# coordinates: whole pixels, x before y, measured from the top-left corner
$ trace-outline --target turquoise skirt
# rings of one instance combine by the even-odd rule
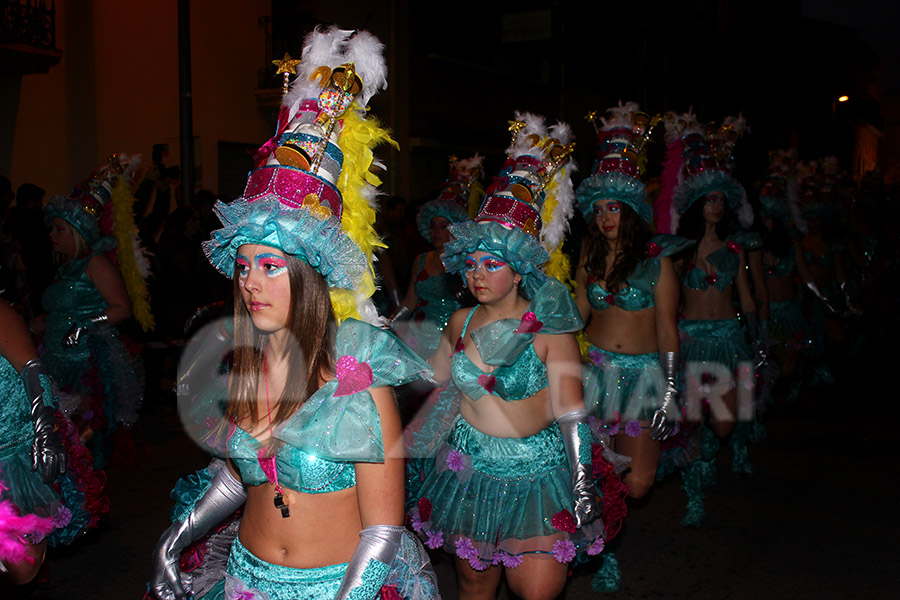
[[[681,354],[684,362],[717,363],[724,365],[733,374],[740,362],[752,362],[754,357],[751,347],[747,341],[745,329],[738,319],[718,319],[688,320],[680,320],[678,325],[681,341]]]
[[[602,524],[596,521],[576,531],[570,512],[573,506],[571,476],[558,426],[554,423],[540,433],[524,438],[503,438],[490,436],[477,430],[460,416],[456,420],[446,440],[438,449],[434,458],[421,458],[411,462],[410,467],[419,471],[410,475],[418,484],[408,506],[412,526],[432,549],[441,548],[465,560],[477,571],[499,563],[511,569],[519,565],[524,554],[541,555],[566,563],[574,559],[576,552],[598,553],[602,548]]]
[[[665,388],[658,353],[651,353],[634,355],[611,352],[590,345],[588,353],[590,363],[583,366],[584,400],[588,412],[605,423],[636,420],[643,421],[650,421],[661,400]]]
[[[793,350],[802,351],[810,349],[813,344],[813,336],[812,331],[802,311],[799,298],[795,297],[784,301],[770,302],[770,320],[771,324],[770,337],[783,347]]]

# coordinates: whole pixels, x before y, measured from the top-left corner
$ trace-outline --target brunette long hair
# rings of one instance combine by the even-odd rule
[[[318,389],[321,376],[334,372],[333,342],[336,323],[326,283],[319,273],[301,259],[285,254],[291,298],[287,327],[292,335],[287,347],[289,370],[285,386],[271,418],[272,424],[285,422]],[[233,277],[234,295],[234,359],[229,381],[226,417],[239,420],[249,418],[253,427],[261,421],[258,408],[259,376],[263,371],[268,335],[255,328],[241,297],[238,274],[236,269]]]
[[[619,251],[607,273],[606,266],[607,256],[611,249],[599,228],[596,217],[592,218],[588,224],[588,235],[585,239],[585,268],[587,273],[595,279],[604,281],[606,290],[614,294],[626,285],[628,277],[633,273],[639,262],[646,258],[646,244],[650,236],[649,230],[634,210],[625,203],[621,203],[621,207],[618,236]]]
[[[704,196],[694,201],[680,218],[676,234],[677,235],[698,243],[686,250],[684,254],[679,254],[675,259],[686,258],[685,253],[691,257],[690,261],[683,261],[682,270],[686,272],[696,261],[700,245],[699,243],[705,234],[706,222],[703,212],[706,200]],[[735,211],[728,205],[728,198],[723,199],[725,209],[723,217],[715,226],[717,236],[724,241],[732,233],[740,229]]]

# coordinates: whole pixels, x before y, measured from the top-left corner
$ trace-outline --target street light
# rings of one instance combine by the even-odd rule
[[[839,102],[846,102],[849,100],[849,96],[845,95],[842,95],[837,98],[838,103]]]

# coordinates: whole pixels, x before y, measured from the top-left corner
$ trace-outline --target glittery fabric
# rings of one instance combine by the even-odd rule
[[[725,171],[717,170],[705,170],[688,179],[676,188],[674,195],[674,206],[679,214],[684,214],[696,200],[716,191],[724,193],[728,201],[728,208],[733,211],[739,211],[745,206],[749,210],[747,203],[746,192],[742,186]],[[752,211],[750,217],[752,223]]]
[[[362,600],[373,599],[380,590],[388,574],[390,567],[389,565],[371,558],[366,566],[362,576],[362,583],[351,590],[348,595],[347,600]]]
[[[346,489],[356,485],[355,470],[352,463],[330,461],[324,458],[309,454],[295,447],[287,445],[278,450],[276,457],[276,470],[279,484],[283,487],[305,493],[326,493]],[[242,480],[247,485],[260,485],[266,482],[267,478],[257,459],[257,453],[262,446],[249,434],[238,427],[228,443],[229,456],[240,471]]]
[[[410,465],[422,471],[411,475],[423,482],[408,504],[413,524],[431,548],[440,547],[461,557],[490,564],[503,554],[517,556],[527,553],[551,554],[555,543],[564,540],[571,541],[576,551],[584,551],[599,538],[603,526],[596,522],[576,531],[562,531],[553,525],[553,517],[563,511],[571,511],[573,507],[571,476],[558,426],[554,423],[540,433],[524,438],[498,438],[479,432],[459,416],[446,443],[439,449],[435,460],[422,460]],[[473,547],[474,556],[465,555],[458,543],[467,548],[470,541]],[[431,507],[430,515],[421,513],[422,501]],[[503,562],[511,568],[518,563]]]
[[[549,277],[540,269],[549,259],[549,255],[536,239],[516,227],[508,228],[496,222],[480,222],[469,222],[460,223],[449,226],[454,238],[446,244],[442,258],[445,267],[452,273],[458,273],[464,276],[465,260],[467,255],[480,250],[494,254],[504,259],[523,278],[522,287],[525,297],[530,299]]]
[[[199,596],[197,600],[229,600],[228,588],[249,593],[256,591],[264,594],[239,596],[232,593],[231,597],[245,600],[333,600],[339,589],[348,564],[344,563],[316,568],[298,569],[272,564],[258,558],[249,552],[236,537],[232,545],[224,578],[205,595]],[[390,566],[384,565],[387,574],[378,573],[385,586],[390,586],[402,600],[431,600],[440,598],[434,573],[427,555],[412,535],[407,532],[403,536],[397,557]],[[377,587],[373,589],[359,590],[353,598],[375,600],[379,591]]]
[[[588,356],[592,363],[583,365],[584,400],[588,413],[604,421],[631,420],[650,421],[662,398],[665,386],[658,353],[651,353],[634,355],[611,352],[589,345]]]
[[[493,394],[507,401],[521,400],[532,396],[548,385],[546,368],[534,351],[533,344],[529,343],[516,355],[513,364],[499,366],[488,373],[481,371],[462,350],[455,353],[451,359],[451,373],[454,383],[469,397],[476,400],[487,394]],[[464,338],[469,321],[475,310],[474,307],[467,318],[461,337]]]
[[[48,287],[42,298],[42,304],[47,313],[46,319],[47,327],[43,342],[43,359],[57,385],[64,391],[87,399],[88,410],[92,411],[91,426],[95,432],[92,442],[95,464],[100,466],[107,460],[112,449],[108,442],[121,424],[128,427],[136,423],[143,400],[144,378],[142,362],[131,355],[120,339],[117,328],[104,325],[89,328],[76,346],[69,348],[63,346],[63,340],[73,325],[84,321],[106,310],[109,306],[85,272],[91,256],[70,260],[60,268],[57,280]]]
[[[213,232],[211,240],[203,242],[204,251],[209,260],[217,270],[230,277],[234,267],[237,249],[244,244],[259,244],[278,248],[305,261],[322,275],[330,287],[356,289],[369,274],[370,267],[365,256],[358,246],[342,231],[340,220],[335,217],[319,219],[310,210],[287,207],[277,200],[267,198],[249,202],[241,198],[228,204],[218,201],[213,209],[225,227]]]
[[[50,485],[44,483],[39,470],[32,470],[32,445],[34,433],[29,410],[29,402],[21,376],[5,357],[0,356],[0,446],[0,481],[6,489],[0,495],[0,499],[9,500],[18,508],[22,515],[37,513],[41,516],[52,516],[57,523],[57,529],[47,537],[52,546],[70,543],[76,536],[86,529],[92,516],[85,506],[85,496],[75,481],[75,472],[71,466]]]
[[[788,300],[780,301],[770,301],[770,338],[787,348],[797,350],[809,350],[813,343],[813,333],[802,311],[799,297],[795,297]]]
[[[612,295],[596,282],[589,283],[586,289],[588,300],[592,308],[599,311],[614,306],[627,311],[640,311],[655,306],[654,292],[659,280],[661,269],[659,257],[672,255],[693,245],[695,242],[671,234],[660,234],[652,238],[648,244],[648,258],[638,263],[634,270],[627,278],[627,286]]]
[[[689,320],[685,319],[678,323],[681,340],[681,355],[684,362],[718,363],[723,364],[731,371],[735,370],[739,362],[753,360],[753,352],[746,338],[746,331],[738,319],[721,319]]]
[[[459,281],[455,275],[444,273],[430,277],[425,270],[425,253],[420,259],[415,279],[414,287],[417,298],[417,304],[410,317],[408,332],[403,338],[421,358],[428,359],[437,347],[450,316],[462,306],[456,297],[456,289]]]
[[[712,285],[718,290],[722,291],[732,284],[738,273],[740,265],[741,250],[753,250],[761,248],[761,239],[758,234],[747,232],[738,232],[726,238],[724,246],[706,256],[705,260],[716,269],[715,273],[709,274],[696,265],[682,276],[682,283],[690,289],[704,291]]]
[[[451,223],[456,223],[468,220],[468,214],[465,208],[454,199],[439,198],[425,203],[419,210],[416,217],[417,228],[422,237],[430,242],[432,241],[430,233],[431,221],[434,217],[442,217],[446,219]]]
[[[639,179],[620,173],[610,172],[612,173],[597,174],[585,179],[579,186],[576,192],[578,201],[578,207],[588,223],[594,218],[594,203],[603,199],[610,199],[623,202],[634,210],[645,224],[649,224],[652,220],[652,208],[646,201],[646,187]]]

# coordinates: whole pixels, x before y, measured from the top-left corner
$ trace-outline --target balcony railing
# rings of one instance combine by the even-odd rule
[[[56,48],[55,23],[55,2],[51,1],[48,7],[46,0],[0,0],[0,44],[22,44],[51,50]]]

